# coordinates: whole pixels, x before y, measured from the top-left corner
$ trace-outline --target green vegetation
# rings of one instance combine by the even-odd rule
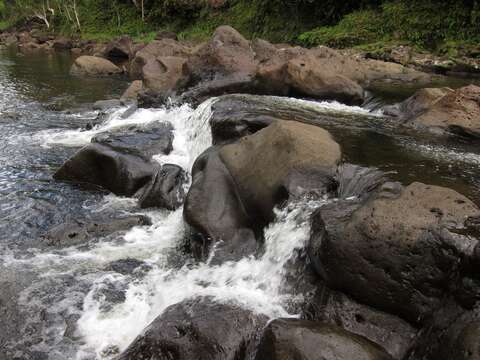
[[[454,57],[460,47],[478,48],[480,37],[480,1],[476,0],[300,0],[0,0],[0,30],[14,24],[19,25],[33,21],[46,30],[67,34],[78,34],[87,39],[108,39],[125,33],[142,40],[151,40],[157,31],[161,30],[178,32],[180,38],[202,40],[207,39],[218,25],[231,24],[247,37],[261,37],[274,42],[296,42],[305,46],[326,45],[339,48],[352,47],[361,47],[373,52],[398,44],[409,44],[421,49],[435,50]]]
[[[472,1],[389,1],[380,6],[363,11],[357,11],[345,16],[337,25],[319,27],[300,35],[298,39],[301,44],[308,46],[325,45],[342,48],[357,46],[369,48],[374,50],[397,43],[406,43],[424,49],[450,52],[457,46],[480,42],[480,2]]]

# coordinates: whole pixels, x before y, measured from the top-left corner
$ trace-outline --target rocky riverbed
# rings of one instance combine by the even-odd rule
[[[67,39],[41,38],[34,33],[1,35],[5,47],[0,53],[0,127],[2,131],[0,186],[0,287],[0,359],[279,359],[394,359],[399,360],[480,359],[480,166],[480,88],[472,80],[427,73],[403,65],[353,56],[323,47],[309,49],[245,39],[232,28],[223,25],[204,45],[178,42],[173,34],[162,33],[150,44],[136,44],[126,36],[106,44],[79,44]]]

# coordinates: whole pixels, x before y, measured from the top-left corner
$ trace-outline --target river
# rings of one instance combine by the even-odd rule
[[[185,104],[156,109],[139,109],[125,118],[125,108],[112,109],[101,115],[90,106],[95,101],[119,96],[128,84],[124,79],[91,79],[71,77],[68,73],[72,59],[66,54],[23,54],[4,49],[0,53],[0,309],[0,359],[109,359],[121,351],[157,316],[167,307],[191,296],[209,295],[220,301],[231,301],[272,318],[296,315],[296,303],[301,301],[302,294],[291,291],[286,282],[286,266],[304,247],[309,235],[309,214],[322,203],[316,202],[295,203],[277,212],[277,219],[265,231],[265,253],[259,258],[248,258],[220,265],[198,264],[181,251],[184,227],[181,210],[140,210],[134,200],[54,181],[51,175],[66,159],[98,133],[120,127],[167,121],[173,123],[175,136],[172,153],[154,157],[160,163],[175,163],[189,171],[195,158],[212,143],[208,121],[212,114],[211,105],[220,99],[210,99],[195,109]],[[273,97],[246,96],[249,106],[243,110],[251,117],[269,111],[285,118],[296,118],[325,126],[342,146],[345,161],[378,168],[390,172],[390,177],[406,184],[416,181],[451,187],[480,204],[480,149],[467,143],[443,141],[396,131],[390,120],[372,107],[350,107],[341,104]],[[42,236],[47,230],[66,221],[118,216],[120,214],[144,214],[152,218],[152,225],[135,227],[129,231],[71,246],[50,246]],[[370,103],[380,103],[408,95],[402,89],[396,96],[376,94]],[[125,272],[121,262],[135,265],[135,270]]]

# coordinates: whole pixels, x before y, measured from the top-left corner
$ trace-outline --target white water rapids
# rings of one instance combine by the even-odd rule
[[[153,225],[133,228],[120,238],[102,240],[87,247],[76,247],[48,252],[37,251],[33,258],[21,259],[11,257],[7,260],[11,265],[31,267],[43,274],[40,281],[26,289],[18,301],[31,308],[54,295],[48,293],[51,286],[61,283],[62,287],[50,311],[53,315],[44,341],[33,346],[40,351],[49,351],[51,359],[65,359],[64,347],[71,349],[71,344],[65,344],[64,336],[70,329],[63,319],[73,315],[75,334],[69,337],[75,339],[74,351],[76,359],[106,359],[125,349],[143,329],[169,306],[190,297],[206,295],[212,296],[218,301],[232,301],[244,307],[271,317],[290,316],[286,305],[294,296],[283,291],[285,266],[306,243],[310,232],[309,215],[325,201],[292,204],[277,212],[277,219],[265,232],[265,253],[259,258],[248,258],[215,266],[208,263],[193,264],[180,258],[178,248],[184,240],[184,226],[181,209],[174,211],[157,210],[145,212],[152,218]],[[121,118],[122,109],[112,112],[103,123],[89,131],[71,130],[44,130],[34,135],[34,140],[47,147],[58,146],[78,146],[87,144],[95,134],[120,127],[167,121],[172,123],[175,135],[172,154],[155,156],[154,159],[162,163],[175,163],[189,171],[196,157],[212,144],[209,123],[212,103],[217,100],[211,99],[194,109],[187,105],[155,110],[140,109],[126,119]],[[147,269],[140,275],[123,275],[106,268],[113,261],[129,258],[142,261]],[[135,200],[108,195],[101,204],[85,205],[93,212],[106,208],[129,212],[135,209]],[[366,114],[366,110],[334,103],[318,103],[301,101],[303,106],[317,107],[319,111],[327,111]],[[109,295],[113,291],[125,294],[119,301],[113,301]],[[300,100],[284,99],[283,101],[300,102]]]

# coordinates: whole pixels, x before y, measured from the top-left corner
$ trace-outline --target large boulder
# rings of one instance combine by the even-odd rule
[[[443,133],[451,133],[476,139],[480,139],[480,87],[475,85],[471,85],[454,91],[447,89],[437,91],[438,97],[422,106],[416,104],[420,103],[426,103],[421,95],[426,91],[421,91],[405,102],[416,105],[418,109],[415,113],[409,114],[409,118],[406,123],[411,126],[424,128]]]
[[[179,57],[157,57],[156,59],[148,62],[142,69],[143,83],[144,87],[158,93],[167,93],[174,92],[186,85],[189,79],[188,69],[186,65],[186,59]]]
[[[58,169],[54,175],[55,180],[69,181],[72,182],[99,186],[121,196],[133,196],[137,191],[148,183],[152,178],[157,170],[155,165],[148,161],[134,155],[126,154],[121,153],[110,147],[99,143],[93,143],[80,150],[69,159]]]
[[[192,300],[187,300],[169,307],[144,330],[118,358],[120,360],[154,359],[185,360],[197,360],[201,359],[218,360],[231,360],[242,359],[248,353],[252,351],[256,335],[267,321],[266,317],[258,315],[234,305],[216,303],[209,298],[200,298]]]
[[[276,319],[268,324],[262,336],[255,359],[258,360],[288,360],[292,359],[299,360],[392,360],[394,359],[378,345],[361,336],[353,334],[339,327],[310,321],[293,319]]]
[[[293,121],[278,121],[252,135],[241,138],[238,142],[223,146],[220,150],[219,154],[234,180],[239,194],[246,209],[251,217],[268,222],[273,219],[273,210],[274,206],[288,197],[288,190],[285,185],[285,181],[291,173],[312,170],[324,174],[324,185],[325,193],[329,190],[336,167],[341,159],[341,152],[340,147],[326,130],[316,126],[304,124]]]
[[[216,29],[210,41],[199,48],[196,51],[189,59],[188,64],[190,70],[196,80],[210,80],[220,76],[235,77],[243,77],[254,74],[256,70],[256,62],[249,41],[234,29],[229,26],[222,26]]]
[[[204,260],[208,259],[211,243],[223,240],[216,248],[214,261],[238,260],[254,252],[256,248],[256,239],[255,232],[259,232],[255,219],[251,218],[244,207],[235,185],[234,179],[220,157],[217,149],[209,149],[196,160],[192,170],[192,183],[185,201],[184,216],[192,231],[192,237],[190,243],[191,250],[197,259]]]
[[[174,40],[166,38],[159,41],[155,40],[136,52],[135,56],[132,61],[130,67],[130,76],[135,79],[142,79],[142,69],[148,62],[156,60],[159,57],[176,57],[187,58],[191,52],[190,48]]]
[[[92,138],[92,143],[80,150],[64,163],[60,169],[54,174],[54,179],[102,187],[118,195],[138,197],[141,208],[154,207],[160,207],[173,210],[179,207],[183,202],[185,197],[184,186],[187,180],[186,172],[177,165],[166,164],[162,166],[152,159],[153,155],[168,154],[172,151],[173,131],[172,125],[168,123],[160,123],[148,126],[121,128],[111,132],[101,133]]]
[[[117,66],[108,60],[98,57],[84,55],[86,56],[81,56],[76,59],[73,64],[70,71],[71,74],[80,76],[85,75],[100,76],[104,76],[108,75],[119,74],[123,71]]]
[[[473,237],[459,232],[472,226],[480,215],[478,207],[465,197],[450,189],[417,183],[404,187],[396,183],[386,183],[365,202],[341,201],[319,209],[313,216],[312,233],[308,250],[311,259],[319,274],[329,286],[344,292],[361,302],[381,310],[396,314],[415,324],[423,324],[442,303],[446,297],[452,295],[459,282],[459,274],[465,263],[476,257],[475,251],[478,241]]]
[[[287,62],[286,72],[288,77],[288,82],[293,92],[303,95],[329,100],[335,100],[347,103],[362,103],[364,98],[364,92],[361,86],[354,81],[340,73],[333,73],[312,55],[298,57]]]
[[[296,192],[298,183],[303,188],[315,188],[316,193],[325,194],[332,186],[334,173],[341,156],[340,147],[332,138],[328,132],[318,127],[290,121],[278,121],[265,128],[232,144],[209,149],[196,160],[192,172],[192,185],[187,196],[184,211],[185,219],[193,230],[192,247],[196,256],[205,259],[212,243],[221,241],[215,248],[215,256],[223,261],[237,259],[252,253],[256,248],[256,241],[261,239],[264,226],[274,218],[273,208]],[[309,178],[312,181],[301,181]]]

